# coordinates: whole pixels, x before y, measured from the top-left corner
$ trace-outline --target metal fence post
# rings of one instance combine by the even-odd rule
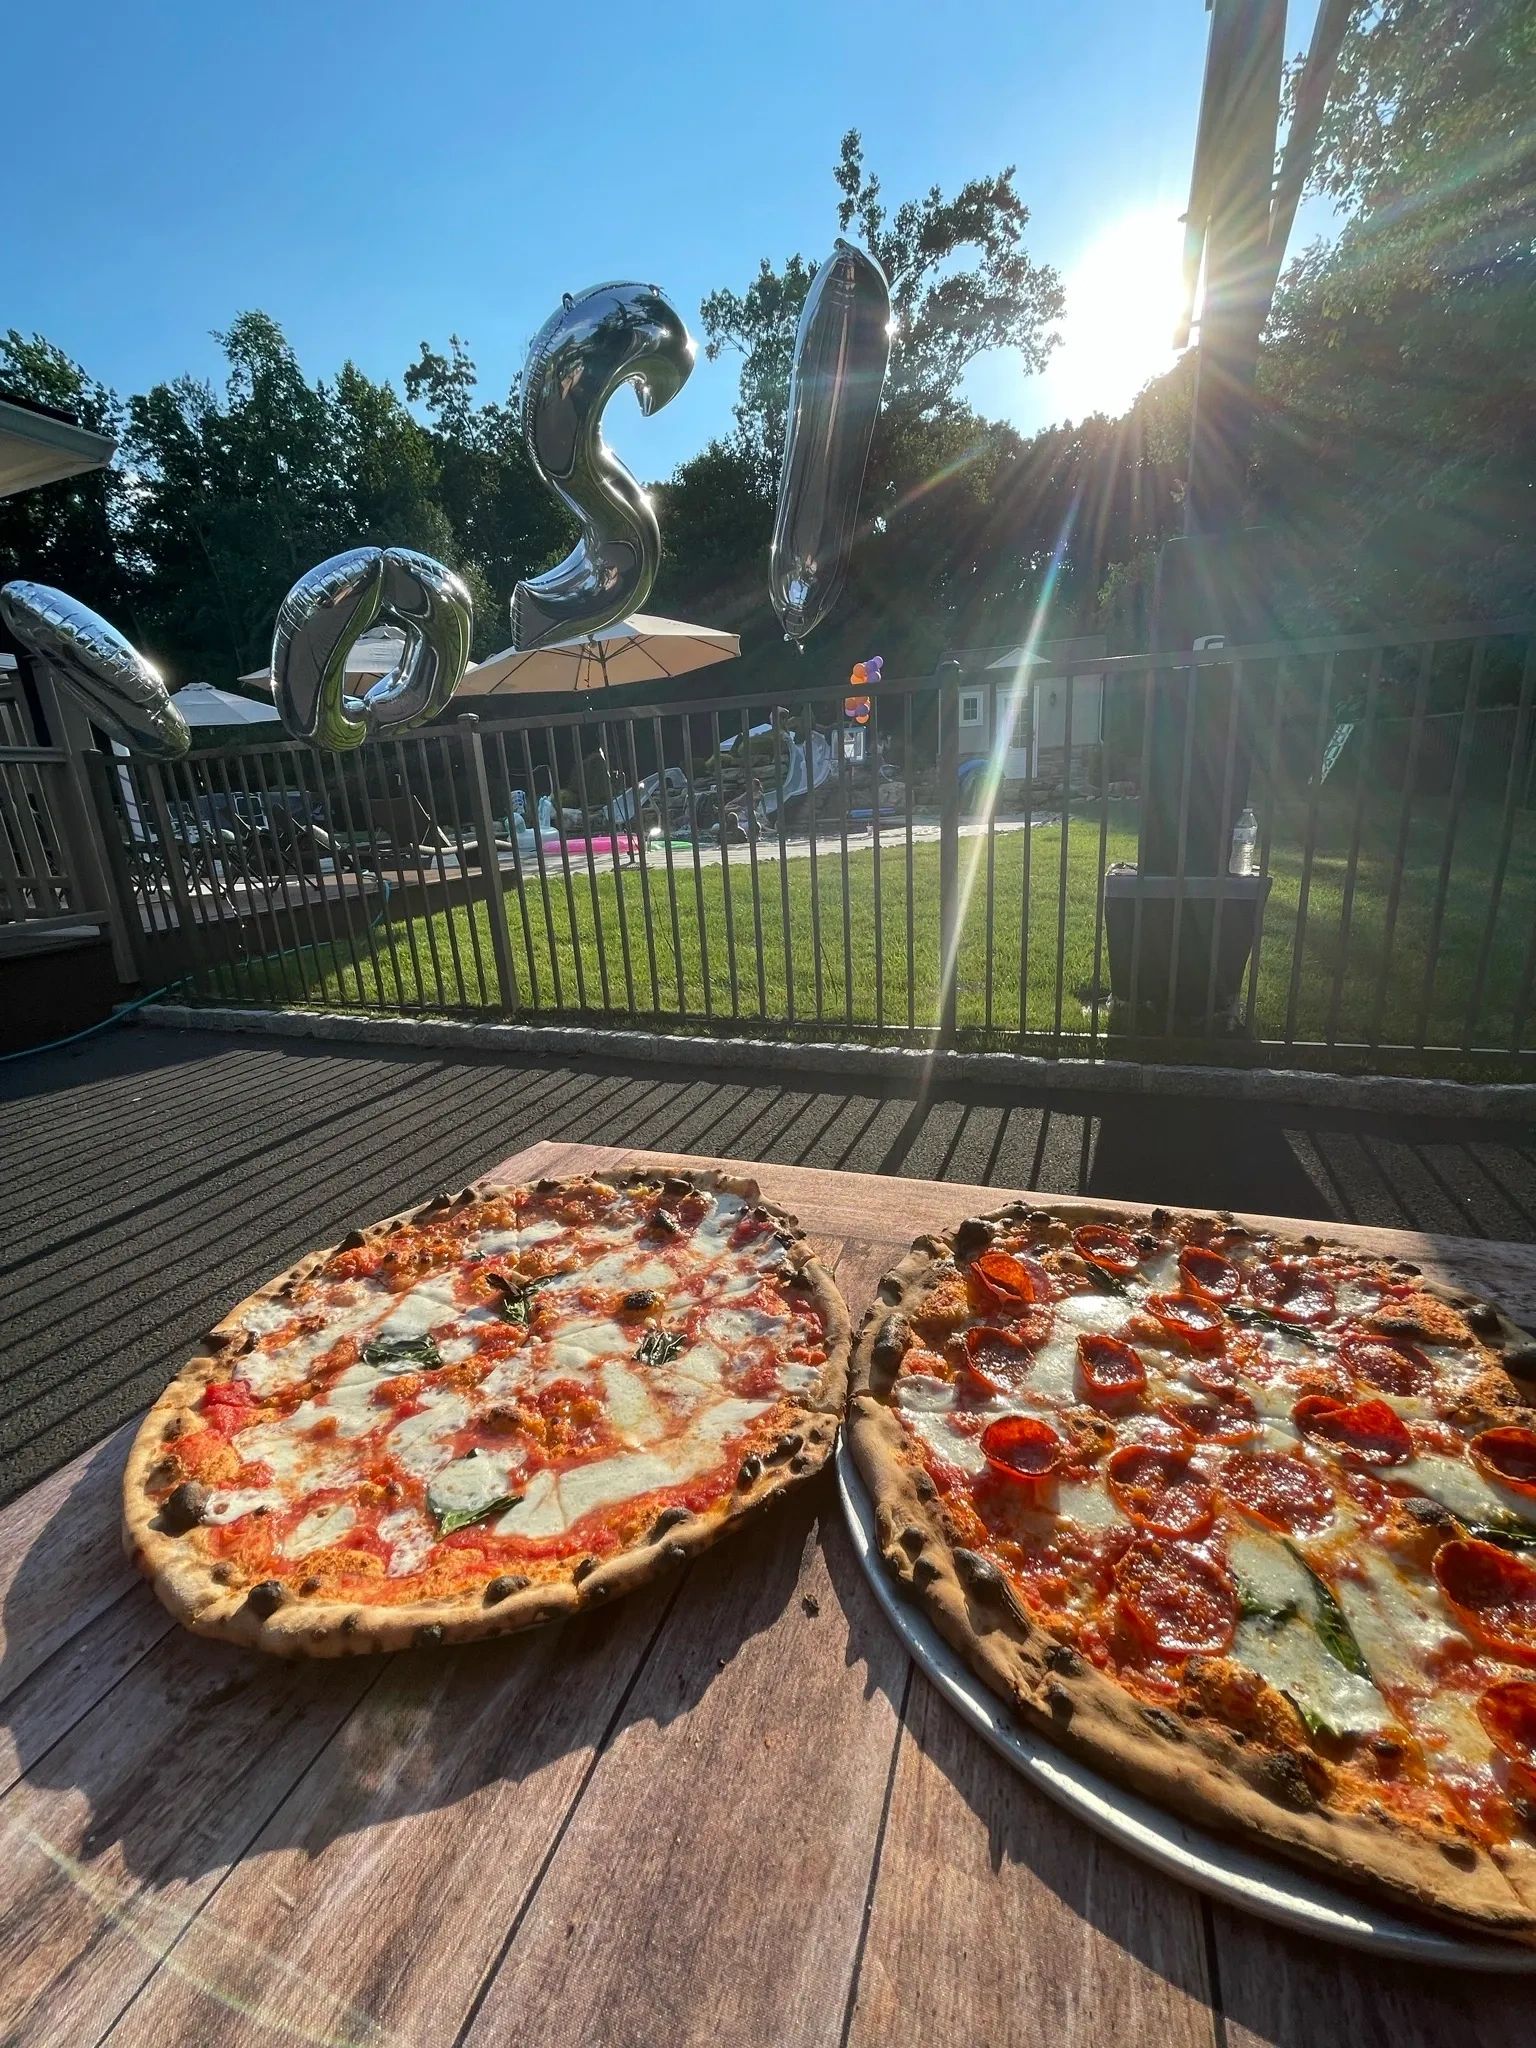
[[[960,802],[959,771],[958,686],[962,672],[959,662],[942,663],[938,670],[938,769],[940,812],[939,869],[939,941],[941,974],[939,1032],[941,1045],[953,1046],[957,1033],[957,991],[960,935],[958,929],[959,833]]]
[[[126,985],[135,982],[139,972],[137,949],[127,930],[129,917],[137,928],[137,907],[121,898],[110,863],[107,830],[99,813],[87,761],[99,757],[88,720],[76,704],[58,687],[46,662],[34,661],[33,674],[55,742],[64,753],[67,794],[56,821],[66,839],[66,853],[79,888],[104,911],[117,980]]]
[[[521,1002],[501,875],[499,853],[496,846],[484,752],[476,713],[463,713],[457,721],[463,737],[493,948],[501,989],[503,1009],[515,1016],[520,1012]]]

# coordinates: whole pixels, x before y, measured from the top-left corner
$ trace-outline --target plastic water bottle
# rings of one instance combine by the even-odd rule
[[[1256,817],[1252,809],[1245,806],[1233,830],[1229,863],[1229,874],[1233,876],[1251,876],[1255,870],[1255,859],[1258,830]]]

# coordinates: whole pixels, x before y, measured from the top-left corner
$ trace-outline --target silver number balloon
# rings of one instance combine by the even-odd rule
[[[460,577],[431,558],[407,549],[364,547],[330,558],[300,577],[280,606],[274,634],[272,668],[275,702],[288,733],[336,751],[359,746],[373,730],[410,727],[435,715],[449,703],[468,662],[472,627],[472,601]],[[361,634],[380,620],[401,626],[406,640],[397,667],[359,696],[347,694],[345,657]]]
[[[891,315],[888,285],[880,265],[867,253],[840,239],[813,279],[797,330],[789,398],[788,425],[770,559],[770,593],[787,638],[800,643],[831,609],[843,586],[854,537],[860,494],[890,353]]]
[[[0,615],[17,640],[77,698],[93,722],[141,756],[169,761],[185,754],[190,746],[190,728],[173,703],[156,669],[112,626],[92,610],[55,588],[17,579],[0,588]]]
[[[524,369],[521,430],[536,473],[579,519],[583,535],[572,553],[552,571],[518,583],[512,600],[512,641],[520,651],[595,632],[643,606],[661,559],[659,525],[648,495],[601,437],[601,419],[607,403],[622,384],[632,384],[646,417],[667,404],[687,381],[696,354],[682,319],[656,286],[618,281],[570,296],[537,334]]]

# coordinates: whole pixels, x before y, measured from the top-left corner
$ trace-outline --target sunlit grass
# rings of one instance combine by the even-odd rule
[[[661,853],[649,855],[647,870],[574,867],[570,890],[559,862],[549,863],[548,904],[535,876],[505,898],[519,1011],[547,1015],[605,1014],[661,1023],[679,1018],[776,1025],[824,1020],[848,1029],[935,1027],[940,1011],[939,848],[927,842],[908,851],[901,834],[883,834],[878,860],[868,835],[852,842],[845,886],[837,850],[752,866],[746,847],[696,874],[687,852],[675,853],[672,890]],[[1418,803],[1409,830],[1394,921],[1390,903],[1401,808],[1396,797],[1366,807],[1346,939],[1343,919],[1354,807],[1325,793],[1310,872],[1304,940],[1297,958],[1305,805],[1282,808],[1272,821],[1272,891],[1262,933],[1254,1015],[1260,1039],[1297,1039],[1402,1044],[1508,1046],[1516,1030],[1536,903],[1536,816],[1518,815],[1475,1013],[1467,1030],[1498,864],[1501,818],[1497,806],[1463,806],[1447,872],[1432,981],[1426,990],[1447,826],[1444,804]],[[992,837],[966,837],[960,847],[964,917],[956,955],[956,1018],[961,1032],[1084,1034],[1107,1021],[1108,941],[1098,944],[1100,812],[1076,807],[1068,820],[1064,877],[1060,823]],[[349,950],[325,946],[222,972],[207,993],[351,1008],[501,1008],[488,906],[483,903],[410,919],[380,918],[355,967]],[[1111,805],[1103,860],[1135,861],[1137,806]]]

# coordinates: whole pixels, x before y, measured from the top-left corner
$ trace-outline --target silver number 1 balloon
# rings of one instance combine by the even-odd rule
[[[171,701],[157,670],[110,624],[93,611],[54,587],[17,579],[0,588],[0,615],[15,638],[79,700],[92,721],[135,753],[152,759],[171,760],[186,754],[190,744],[190,728]]]
[[[866,252],[840,239],[813,279],[796,333],[783,464],[770,556],[770,593],[787,638],[799,643],[830,612],[842,588],[853,543],[864,474],[891,350],[891,313],[888,285],[880,265]]]
[[[521,428],[535,472],[581,521],[582,539],[555,569],[517,584],[512,601],[512,644],[520,651],[593,633],[644,605],[660,561],[660,530],[649,496],[601,437],[604,407],[622,384],[633,384],[646,417],[673,399],[692,371],[695,349],[681,318],[657,286],[618,281],[568,296],[535,338],[523,374]]]
[[[301,577],[281,604],[274,633],[272,667],[275,703],[288,733],[337,751],[360,745],[373,730],[416,725],[440,712],[451,699],[469,658],[473,603],[461,578],[431,558],[407,549],[364,547],[327,559]],[[401,626],[406,639],[401,658],[393,671],[357,697],[346,692],[345,657],[361,634],[381,618]]]

